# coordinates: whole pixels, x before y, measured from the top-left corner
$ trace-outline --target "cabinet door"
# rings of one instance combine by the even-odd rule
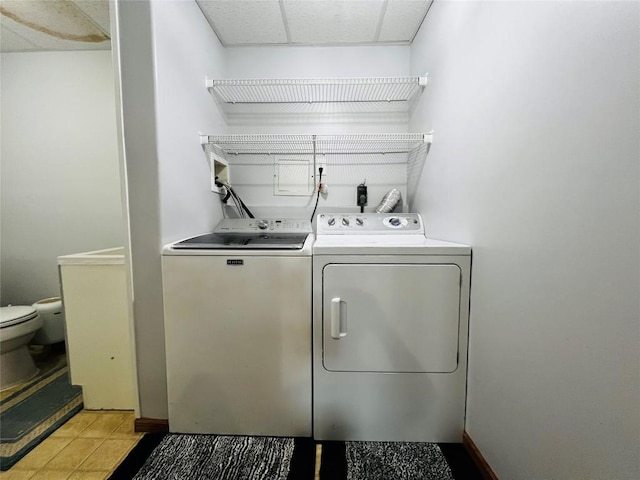
[[[323,368],[332,371],[386,372],[453,372],[457,367],[458,351],[460,285],[461,271],[457,265],[443,264],[328,264],[323,271]]]

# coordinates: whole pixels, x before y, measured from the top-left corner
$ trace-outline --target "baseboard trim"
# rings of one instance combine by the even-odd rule
[[[169,433],[169,424],[167,419],[140,418],[136,418],[135,421],[135,432],[148,433]]]
[[[465,430],[463,433],[463,444],[465,448],[480,471],[485,480],[499,480],[497,476],[488,463],[482,454],[469,435]]]

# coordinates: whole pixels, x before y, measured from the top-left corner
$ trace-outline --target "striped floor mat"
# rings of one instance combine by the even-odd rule
[[[239,436],[198,435],[184,434],[167,434],[159,436],[146,435],[113,474],[110,479],[124,479],[147,480],[155,479],[196,480],[202,479],[229,480],[311,480],[313,475],[315,448],[312,439]]]
[[[7,470],[43,440],[82,408],[81,388],[70,385],[67,366],[63,364],[28,384],[23,388],[12,394],[0,402],[0,470]]]
[[[388,479],[403,480],[453,480],[452,472],[443,454],[437,444],[433,443],[368,442],[346,442],[347,480],[384,480]]]
[[[361,442],[323,441],[321,445],[321,462],[316,467],[319,471],[318,479],[323,480],[482,480],[483,476],[475,465],[462,444],[453,444],[386,442]]]

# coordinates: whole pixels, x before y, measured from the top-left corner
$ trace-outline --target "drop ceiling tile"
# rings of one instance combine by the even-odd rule
[[[287,43],[287,37],[278,0],[197,0],[205,16],[216,32],[222,43],[227,45],[272,44]]]
[[[384,0],[282,0],[291,36],[291,43],[312,44],[374,43]]]
[[[108,35],[110,35],[110,21],[109,4],[108,0],[73,0],[73,3],[89,17],[93,21]]]
[[[14,52],[35,51],[39,50],[39,47],[30,42],[7,27],[3,22],[1,29],[1,52]]]
[[[2,0],[2,14],[15,21],[35,31],[41,32],[54,38],[87,43],[98,43],[109,39],[102,30],[71,2],[67,0]]]
[[[431,0],[389,0],[387,5],[382,24],[379,37],[379,42],[411,42],[421,25],[431,3]]]

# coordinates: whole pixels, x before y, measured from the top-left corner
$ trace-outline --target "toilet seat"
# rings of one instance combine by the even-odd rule
[[[4,328],[21,324],[32,320],[38,316],[38,313],[36,309],[30,306],[9,306],[0,308],[0,328]]]

